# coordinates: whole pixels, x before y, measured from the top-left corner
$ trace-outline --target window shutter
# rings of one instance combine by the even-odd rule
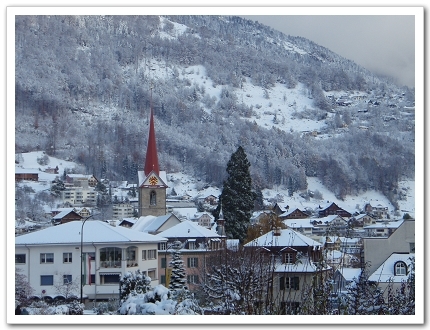
[[[190,258],[187,258],[187,267],[190,268]]]
[[[295,290],[299,290],[299,277],[294,277],[294,288]]]
[[[280,277],[280,283],[279,281],[280,290],[284,290],[285,288],[285,284],[284,277]]]
[[[195,258],[195,267],[198,267],[198,258]]]

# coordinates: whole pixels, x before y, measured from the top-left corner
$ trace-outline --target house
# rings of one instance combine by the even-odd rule
[[[268,299],[270,299],[278,306],[283,309],[284,313],[289,314],[299,307],[303,300],[303,291],[313,284],[317,275],[324,277],[330,269],[330,267],[318,264],[322,259],[323,248],[322,244],[309,238],[302,234],[291,229],[280,229],[278,228],[263,235],[244,245],[245,249],[255,249],[274,259],[273,283],[267,283],[271,290],[268,294]]]
[[[297,208],[294,209],[290,210],[289,210],[279,215],[279,218],[283,220],[292,219],[302,219],[309,218],[309,215],[303,211]]]
[[[352,216],[352,214],[345,210],[341,208],[333,202],[328,206],[325,208],[323,208],[318,211],[319,217],[326,217],[330,215],[338,215],[345,218],[348,218]]]
[[[221,236],[214,231],[203,227],[192,221],[186,220],[158,234],[158,237],[166,238],[169,241],[160,243],[158,252],[160,256],[159,262],[160,282],[162,284],[168,285],[170,278],[171,268],[169,264],[171,260],[171,256],[174,247],[179,246],[179,251],[184,262],[188,285],[190,290],[196,290],[200,282],[201,274],[206,263],[206,259],[211,255],[218,252],[225,247],[225,236]]]
[[[201,226],[205,227],[205,228],[209,229],[211,228],[213,223],[214,223],[214,217],[210,214],[207,212],[196,212],[193,217],[190,218],[190,220],[197,223]]]
[[[283,222],[287,227],[288,228],[292,229],[301,233],[308,237],[312,236],[312,235],[314,228],[314,224],[310,222],[310,219],[286,219],[288,220],[283,220]]]
[[[372,273],[393,253],[415,253],[415,220],[412,219],[402,221],[395,231],[390,236],[370,237],[363,237],[363,243],[362,264],[368,266],[368,273]],[[378,254],[374,252],[378,250]]]
[[[413,267],[413,263],[415,259],[415,253],[393,253],[372,273],[370,275],[368,279],[369,282],[376,282],[379,288],[383,291],[385,300],[388,300],[389,291],[388,288],[390,285],[394,291],[401,288],[402,283],[407,282],[410,275],[411,271],[414,271]]]
[[[142,232],[144,232],[155,235],[160,233],[182,222],[173,214],[168,214],[161,216],[143,216],[138,219],[131,227],[132,230],[136,230]]]
[[[15,266],[21,274],[25,275],[35,291],[35,299],[54,298],[60,296],[56,288],[69,282],[76,282],[80,286],[82,274],[83,282],[82,296],[85,302],[90,302],[117,298],[119,294],[119,280],[126,272],[140,270],[150,277],[152,287],[159,284],[157,247],[159,242],[166,242],[163,238],[117,226],[112,226],[105,222],[96,220],[89,220],[84,223],[80,221],[74,221],[16,237],[15,242]],[[71,293],[76,297],[80,297],[80,291]],[[81,264],[81,257],[86,262]]]
[[[370,214],[380,219],[387,219],[388,217],[388,207],[378,204],[375,206],[373,206],[369,203],[367,203],[364,208],[364,211],[368,214]]]
[[[363,228],[365,231],[365,237],[388,237],[394,233],[397,229],[402,224],[404,220],[398,220],[396,221],[389,221],[379,222],[375,224],[370,225]]]
[[[368,214],[361,214],[351,217],[348,221],[349,225],[354,228],[362,228],[369,225],[376,224],[376,220],[372,215]]]
[[[74,174],[68,173],[70,174],[66,174],[65,183],[69,184],[68,185],[68,186],[91,187],[93,188],[97,186],[98,180],[94,175]]]
[[[48,167],[43,171],[46,173],[53,174],[57,174],[59,173],[59,169],[57,165],[55,168],[52,168]]]
[[[53,216],[51,220],[52,224],[57,225],[64,224],[73,221],[80,221],[84,218],[72,209],[68,208],[60,212],[54,216]]]
[[[38,170],[31,170],[27,169],[15,168],[15,181],[21,181],[25,180],[34,181],[38,181],[39,179],[39,174]]]

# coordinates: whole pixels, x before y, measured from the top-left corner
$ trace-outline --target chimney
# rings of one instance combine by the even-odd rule
[[[273,232],[273,236],[281,236],[281,229],[280,227],[276,227]]]

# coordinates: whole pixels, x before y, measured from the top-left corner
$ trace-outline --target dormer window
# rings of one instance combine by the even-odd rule
[[[284,254],[284,263],[289,264],[293,264],[295,260],[295,256],[294,253],[289,252]]]
[[[406,263],[402,261],[399,261],[395,263],[394,268],[394,274],[397,276],[406,276],[407,274],[407,267]]]

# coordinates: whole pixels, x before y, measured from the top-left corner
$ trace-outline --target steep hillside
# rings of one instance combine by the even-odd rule
[[[51,155],[81,163],[87,172],[114,180],[136,180],[136,173],[144,164],[151,90],[156,119],[156,127],[161,166],[169,172],[182,171],[219,186],[225,177],[225,166],[232,152],[241,144],[249,156],[254,183],[261,188],[283,185],[294,191],[307,189],[307,177],[317,177],[340,198],[367,190],[381,190],[394,204],[398,199],[398,181],[414,176],[414,92],[402,89],[307,39],[287,36],[257,23],[235,17],[193,16],[20,16],[16,23],[16,153],[43,149]]]

